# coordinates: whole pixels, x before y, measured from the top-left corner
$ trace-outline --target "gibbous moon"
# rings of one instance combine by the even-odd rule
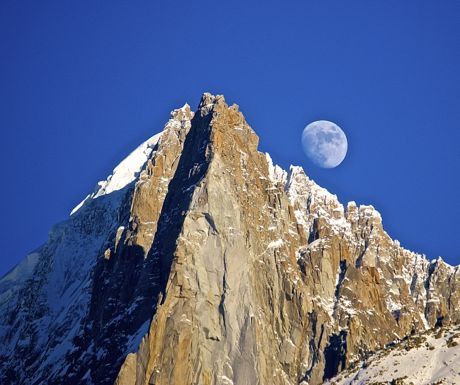
[[[333,168],[338,166],[344,159],[347,152],[348,144],[346,136],[342,129],[334,123],[326,120],[320,120],[308,124],[303,131],[302,136],[302,146],[304,151],[310,160],[318,166],[324,168]]]

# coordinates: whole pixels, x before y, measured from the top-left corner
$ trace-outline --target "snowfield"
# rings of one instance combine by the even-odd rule
[[[377,352],[367,360],[359,364],[355,368],[343,372],[325,383],[329,385],[360,385],[365,384],[369,385],[392,384],[396,385],[409,384],[417,385],[440,384],[460,384],[460,325],[444,328],[432,329],[421,335],[417,335]]]

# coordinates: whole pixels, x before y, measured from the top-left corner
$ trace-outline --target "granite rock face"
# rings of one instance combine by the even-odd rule
[[[55,227],[47,243],[0,280],[0,379],[2,384],[75,384],[160,385],[175,384],[272,385],[319,384],[392,341],[429,328],[459,322],[460,280],[457,269],[439,259],[429,262],[421,255],[406,250],[384,232],[380,215],[372,206],[342,205],[336,197],[310,180],[300,167],[293,167],[287,172],[274,165],[269,155],[258,152],[258,138],[236,105],[228,106],[223,97],[204,94],[195,114],[187,105],[174,111],[163,132],[144,143],[114,170],[114,174],[102,183],[74,211],[69,220]]]

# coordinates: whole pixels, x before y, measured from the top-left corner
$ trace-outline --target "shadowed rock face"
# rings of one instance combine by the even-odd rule
[[[69,220],[55,227],[48,242],[0,281],[0,376],[2,384],[116,384],[120,385],[213,384],[319,384],[386,343],[435,325],[459,322],[458,270],[440,260],[429,262],[421,255],[406,251],[383,231],[380,214],[371,206],[357,206],[352,202],[344,209],[336,197],[312,182],[298,166],[287,172],[272,164],[270,157],[257,151],[258,138],[235,105],[229,107],[222,96],[204,94],[195,114],[186,106],[174,111],[160,138],[143,147],[146,160],[126,186],[109,193],[99,190],[88,198]]]

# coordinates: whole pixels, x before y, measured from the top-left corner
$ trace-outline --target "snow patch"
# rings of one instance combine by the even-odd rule
[[[162,132],[153,136],[139,146],[116,167],[114,168],[113,172],[106,180],[98,182],[95,193],[89,195],[71,211],[70,215],[72,215],[78,211],[88,200],[120,190],[135,180],[151,155],[162,134]]]
[[[283,246],[284,242],[282,239],[279,239],[272,241],[268,244],[268,248],[279,248]]]
[[[371,357],[364,363],[357,367],[356,371],[344,372],[324,384],[346,385],[376,383],[392,383],[398,379],[403,379],[405,384],[430,384],[437,383],[460,384],[460,343],[460,334],[458,326],[449,330],[432,330],[424,335],[415,338],[411,344],[403,343],[393,349],[382,350]]]

